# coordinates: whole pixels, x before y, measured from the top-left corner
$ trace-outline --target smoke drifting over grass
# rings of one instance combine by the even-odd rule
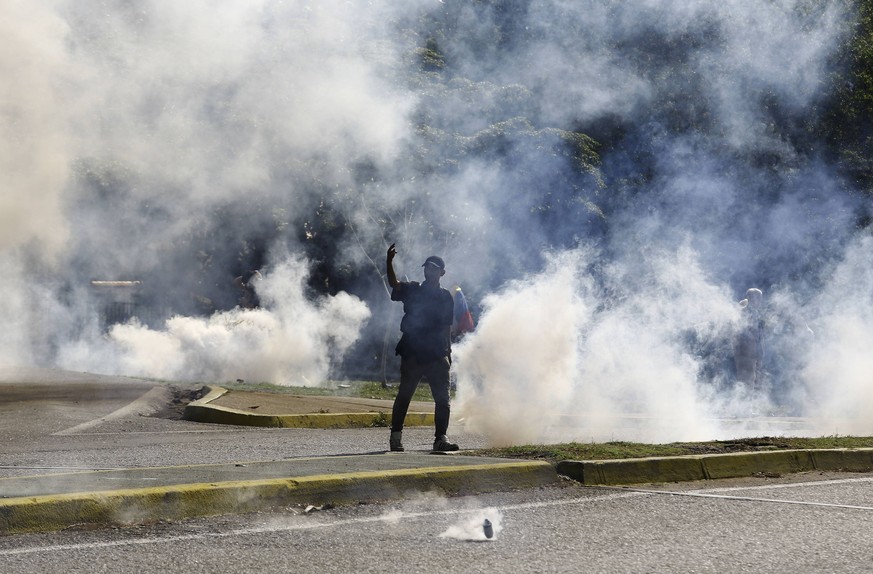
[[[810,128],[831,92],[832,63],[854,16],[847,3],[533,2],[201,2],[9,2],[0,7],[0,66],[7,80],[0,89],[1,256],[8,286],[0,304],[0,361],[166,378],[237,379],[318,384],[366,340],[393,341],[399,319],[385,296],[381,276],[386,245],[398,242],[398,271],[414,279],[425,256],[438,252],[448,263],[446,282],[459,283],[482,311],[477,331],[456,348],[459,394],[455,411],[497,443],[596,438],[707,439],[735,431],[723,419],[771,412],[815,417],[824,432],[865,432],[869,344],[869,236],[855,227],[870,207],[839,177]],[[733,382],[729,341],[740,317],[738,301],[752,285],[763,289],[768,311],[767,389],[754,393]],[[88,286],[91,279],[139,280],[152,316],[106,327],[97,318],[104,304]],[[262,309],[238,309],[232,278],[255,266],[263,270]],[[588,423],[625,416],[596,437]]]

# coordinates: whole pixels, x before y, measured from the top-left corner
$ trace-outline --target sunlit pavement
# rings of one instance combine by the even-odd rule
[[[200,423],[143,416],[168,399],[158,391],[167,388],[147,381],[43,370],[13,370],[5,376],[23,383],[7,382],[0,387],[14,402],[6,404],[7,421],[20,426],[2,433],[10,447],[5,479],[0,479],[1,529],[6,532],[60,528],[79,523],[104,524],[266,509],[293,503],[332,504],[407,496],[408,491],[475,492],[549,484],[562,474],[584,484],[632,484],[839,469],[865,470],[873,467],[873,456],[868,449],[821,451],[783,451],[683,457],[665,457],[627,461],[566,461],[554,467],[544,462],[489,459],[461,455],[435,456],[420,448],[432,440],[430,427],[408,428],[410,452],[384,454],[388,429],[263,429]],[[675,429],[680,420],[632,415],[561,416],[548,418],[581,437],[587,432],[651,432],[653,428]],[[744,419],[717,419],[712,424],[731,425],[747,436],[780,425],[800,434],[808,420],[786,417],[757,417]],[[348,452],[352,440],[359,453],[345,456],[305,456],[309,452],[328,453]],[[463,423],[454,428],[464,438]],[[155,457],[171,464],[154,464]]]

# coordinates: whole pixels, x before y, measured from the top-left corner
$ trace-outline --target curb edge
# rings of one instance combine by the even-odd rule
[[[752,476],[756,474],[781,474],[815,470],[828,471],[873,471],[873,448],[858,449],[811,449],[682,456],[678,457],[655,457],[635,459],[561,461],[556,464],[557,473],[573,479],[584,485],[617,485],[662,482],[678,482]]]
[[[207,394],[200,399],[191,402],[185,407],[183,418],[188,421],[205,423],[274,428],[303,428],[322,429],[388,427],[392,421],[392,414],[377,411],[362,413],[319,413],[276,415],[266,415],[209,404],[229,391],[221,387],[206,386]],[[408,412],[403,426],[432,426],[434,422],[434,413]]]

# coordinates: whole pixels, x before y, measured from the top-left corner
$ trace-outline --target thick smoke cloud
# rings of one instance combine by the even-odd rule
[[[60,247],[67,237],[61,202],[61,190],[68,176],[67,165],[69,154],[63,102],[56,90],[55,84],[66,79],[66,55],[62,47],[54,43],[40,41],[46,37],[60,37],[67,29],[62,19],[41,6],[32,7],[20,1],[6,4],[0,29],[5,45],[0,55],[0,67],[4,80],[0,93],[0,180],[3,192],[0,196],[0,246],[5,250],[38,242],[50,252]]]
[[[266,308],[244,310],[239,307],[203,318],[178,316],[170,318],[160,330],[151,329],[134,322],[112,326],[105,343],[67,346],[62,351],[61,362],[74,368],[87,369],[94,365],[95,353],[103,353],[98,364],[113,371],[142,373],[168,380],[196,378],[203,380],[228,380],[271,381],[281,384],[315,386],[326,380],[330,371],[330,356],[341,356],[357,338],[362,325],[371,313],[362,301],[345,293],[313,300],[305,298],[303,286],[308,272],[303,262],[287,258],[257,285]]]
[[[871,398],[871,359],[869,351],[871,340],[871,295],[873,291],[873,276],[869,263],[873,240],[868,236],[862,236],[848,246],[842,259],[828,270],[830,280],[814,302],[818,330],[814,344],[810,346],[808,360],[803,363],[802,378],[806,383],[808,405],[815,405],[819,432],[825,434],[865,434],[870,432]]]
[[[522,49],[500,57],[507,80],[543,85],[541,118],[595,125],[603,115],[628,133],[612,153],[604,153],[602,168],[615,199],[604,200],[611,220],[604,249],[575,248],[526,280],[513,283],[485,301],[479,333],[458,350],[458,371],[472,383],[461,395],[459,408],[470,424],[502,443],[623,438],[654,440],[718,438],[745,432],[737,418],[773,413],[811,416],[821,432],[869,432],[851,405],[865,404],[863,356],[843,317],[831,311],[831,261],[840,258],[861,208],[829,168],[798,147],[786,125],[798,121],[826,95],[827,64],[840,39],[843,14],[835,3],[810,12],[789,3],[704,5],[653,3],[578,5],[539,3],[528,11],[525,30],[532,30]],[[733,382],[730,339],[740,320],[737,303],[747,287],[764,286],[768,302],[768,388],[762,393]],[[652,45],[653,35],[672,52],[666,63],[635,52],[637,46]],[[834,396],[832,356],[847,353],[840,400]],[[865,293],[864,282],[856,278],[842,283],[848,294]],[[754,432],[786,432],[778,423],[757,422]],[[561,18],[548,19],[536,10],[559,10]],[[507,322],[514,313],[531,320],[529,335],[525,321]],[[571,30],[584,46],[573,50],[573,36],[561,34]],[[645,171],[644,187],[630,179]],[[864,333],[869,330],[862,319],[853,323]],[[851,271],[858,260],[840,263]],[[515,57],[528,65],[507,65]]]
[[[437,252],[448,260],[447,283],[459,283],[481,312],[478,330],[457,347],[458,416],[496,442],[618,438],[649,440],[706,439],[737,432],[731,417],[773,413],[815,417],[823,432],[871,432],[843,421],[863,418],[865,356],[859,343],[869,338],[863,270],[866,237],[852,235],[864,205],[827,162],[807,126],[829,94],[831,64],[854,16],[845,3],[755,2],[690,3],[684,2],[273,2],[21,2],[2,4],[0,66],[8,80],[0,90],[3,225],[0,247],[9,288],[0,305],[4,329],[0,363],[50,363],[67,368],[176,379],[239,379],[308,384],[375,366],[374,354],[393,348],[400,312],[387,301],[382,277],[386,245],[398,242],[397,270],[415,280],[424,257]],[[738,301],[751,286],[763,288],[769,312],[769,388],[762,395],[733,383],[729,339],[740,317]],[[138,321],[104,325],[105,294],[92,287],[91,280],[128,281],[142,307]],[[239,310],[232,278],[251,268],[262,268],[261,309]]]
[[[175,378],[234,378],[317,384],[326,377],[330,362],[353,343],[368,312],[360,299],[341,293],[323,300],[307,297],[308,270],[297,259],[294,236],[282,232],[318,205],[317,191],[348,184],[348,166],[363,155],[373,162],[388,160],[408,129],[405,114],[415,96],[397,89],[381,74],[396,62],[390,45],[380,42],[380,11],[364,5],[355,10],[343,3],[166,3],[118,2],[58,2],[35,7],[19,2],[4,3],[4,90],[4,172],[3,214],[8,219],[0,237],[12,279],[4,304],[5,332],[4,363],[53,360],[65,367]],[[90,280],[140,280],[153,317],[150,325],[115,325],[104,338],[96,318],[102,304],[86,287]],[[237,298],[230,280],[245,269],[240,259],[251,265],[272,265],[261,288],[272,309],[246,313],[230,310]],[[47,306],[41,297],[44,290],[56,291]],[[194,318],[183,315],[215,311],[215,315]],[[250,237],[268,238],[254,246]]]

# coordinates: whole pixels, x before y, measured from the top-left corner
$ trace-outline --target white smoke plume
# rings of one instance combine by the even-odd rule
[[[394,527],[401,527],[410,520],[420,516],[439,515],[450,518],[453,522],[438,537],[467,541],[485,541],[496,540],[503,527],[503,514],[499,509],[491,507],[481,507],[475,499],[466,500],[463,508],[450,508],[448,500],[443,495],[433,492],[416,493],[403,502],[401,507],[391,509],[380,516],[380,520]],[[486,519],[490,525],[486,531]]]
[[[853,236],[856,218],[867,209],[825,161],[778,129],[799,124],[827,97],[834,55],[853,25],[848,3],[764,2],[492,2],[202,1],[3,1],[0,5],[0,215],[0,261],[7,276],[0,304],[0,361],[170,378],[237,379],[318,384],[363,340],[396,340],[398,319],[381,280],[386,245],[398,242],[398,271],[413,276],[426,256],[438,252],[448,263],[446,282],[459,283],[481,310],[479,329],[457,348],[458,414],[497,443],[603,438],[651,440],[713,438],[734,432],[733,417],[755,414],[796,414],[820,420],[822,432],[867,432],[864,341],[872,340],[863,236]],[[773,397],[754,396],[732,385],[727,348],[744,291],[754,286],[763,288],[770,315]],[[155,316],[105,327],[99,319],[103,303],[88,286],[95,279],[139,281]],[[246,266],[263,266],[262,309],[238,310],[231,281]],[[608,147],[586,146],[579,133],[611,142]]]
[[[439,537],[467,541],[476,541],[481,542],[495,540],[503,529],[503,515],[498,509],[484,509],[477,512],[473,512],[447,528]]]
[[[267,380],[282,383],[319,384],[357,337],[370,311],[360,299],[342,292],[317,299],[307,296],[308,262],[276,254],[262,287],[263,310],[220,310],[208,317],[178,315],[149,324],[116,324],[104,338],[96,319],[100,306],[87,291],[87,279],[136,279],[155,286],[169,299],[204,288],[192,275],[192,262],[175,259],[176,246],[199,236],[225,242],[229,260],[240,247],[220,235],[230,227],[240,237],[266,226],[281,230],[292,217],[318,203],[316,194],[295,187],[294,173],[319,178],[327,187],[347,182],[347,165],[365,155],[376,163],[392,156],[408,127],[404,117],[415,96],[396,90],[382,72],[395,61],[392,45],[379,41],[382,18],[375,7],[330,3],[224,2],[219,6],[208,3],[53,2],[32,4],[13,0],[3,3],[1,66],[6,80],[0,90],[2,177],[0,246],[10,276],[3,303],[5,363],[53,360],[61,367],[162,377]],[[228,203],[276,205],[269,220],[253,220],[244,208],[226,216]],[[202,267],[224,263],[203,260]]]
[[[0,30],[4,46],[0,53],[0,71],[4,79],[0,91],[0,249],[5,250],[37,243],[50,254],[60,248],[67,237],[67,228],[62,209],[62,189],[68,178],[69,145],[63,99],[57,91],[57,83],[67,80],[67,56],[61,45],[51,42],[42,42],[41,38],[61,37],[67,29],[62,19],[45,7],[24,2],[5,2]]]
[[[866,266],[859,267],[861,248],[852,248],[821,295],[810,293],[809,286],[831,275],[828,267],[807,268],[802,281],[765,290],[769,308],[769,357],[786,406],[772,404],[769,395],[732,384],[729,369],[720,368],[731,359],[730,338],[739,316],[737,301],[756,278],[735,275],[751,264],[769,271],[812,260],[825,261],[841,252],[852,224],[853,200],[840,196],[826,168],[817,165],[775,181],[763,171],[743,164],[730,154],[762,151],[789,158],[795,153],[770,130],[757,97],[766,92],[792,110],[802,108],[819,98],[826,61],[840,34],[840,10],[832,5],[814,19],[780,21],[780,15],[795,14],[793,2],[770,4],[751,14],[732,3],[714,6],[637,2],[618,24],[605,21],[616,14],[607,7],[578,19],[601,20],[602,26],[586,27],[585,41],[596,46],[594,63],[568,62],[570,51],[548,52],[553,66],[518,66],[548,80],[553,69],[558,72],[546,99],[565,96],[548,113],[641,115],[639,107],[654,100],[653,95],[704,77],[720,139],[673,137],[659,124],[641,125],[641,134],[655,142],[657,172],[648,195],[614,217],[609,249],[620,256],[605,259],[599,251],[579,247],[549,261],[545,269],[484,299],[480,328],[455,351],[460,392],[456,413],[499,445],[567,440],[628,440],[659,441],[726,438],[747,432],[781,434],[792,430],[781,421],[736,420],[768,414],[801,414],[811,419],[801,431],[870,433],[861,405],[867,404],[867,360],[863,349],[871,331],[862,306],[867,301]],[[612,37],[630,36],[654,28],[679,35],[708,28],[725,38],[689,55],[690,74],[670,79],[634,75],[605,48]],[[571,77],[570,70],[600,68],[616,71],[616,107],[572,109],[611,99],[591,91],[608,89],[610,82],[582,83],[578,100],[556,86]],[[768,179],[790,191],[773,203],[755,178]],[[710,347],[706,357],[700,355],[701,342]],[[563,4],[564,16],[577,9]],[[718,278],[732,276],[733,286]]]
[[[805,382],[806,399],[810,407],[807,411],[816,416],[817,430],[825,434],[843,434],[856,435],[869,433],[873,398],[873,360],[869,351],[873,342],[873,304],[873,272],[870,265],[870,256],[873,240],[870,236],[865,236],[850,244],[844,258],[831,270],[831,279],[824,290],[810,306],[816,314],[816,331],[814,339],[806,350],[808,359],[803,363],[802,377]]]
[[[304,287],[307,271],[304,261],[287,260],[280,264],[259,283],[258,289],[266,308],[242,309],[238,307],[203,318],[179,316],[167,320],[163,329],[155,330],[134,322],[116,325],[109,331],[107,338],[98,345],[103,353],[95,357],[93,341],[83,346],[81,341],[61,351],[62,362],[81,370],[108,369],[115,372],[173,380],[230,381],[240,379],[251,381],[272,381],[278,384],[312,386],[320,384],[329,377],[332,357],[340,357],[357,338],[362,324],[371,312],[361,300],[345,293],[313,300],[305,297]]]
[[[477,332],[456,350],[460,388],[458,414],[498,444],[547,442],[569,437],[579,440],[607,440],[621,436],[646,437],[650,440],[687,439],[714,432],[715,426],[708,418],[717,412],[700,381],[701,363],[688,346],[686,336],[714,337],[729,329],[739,311],[728,293],[707,281],[690,247],[673,254],[652,250],[633,261],[607,269],[610,305],[604,305],[603,292],[594,289],[589,267],[597,257],[590,249],[564,253],[552,259],[544,272],[517,283],[484,302],[485,310]]]

